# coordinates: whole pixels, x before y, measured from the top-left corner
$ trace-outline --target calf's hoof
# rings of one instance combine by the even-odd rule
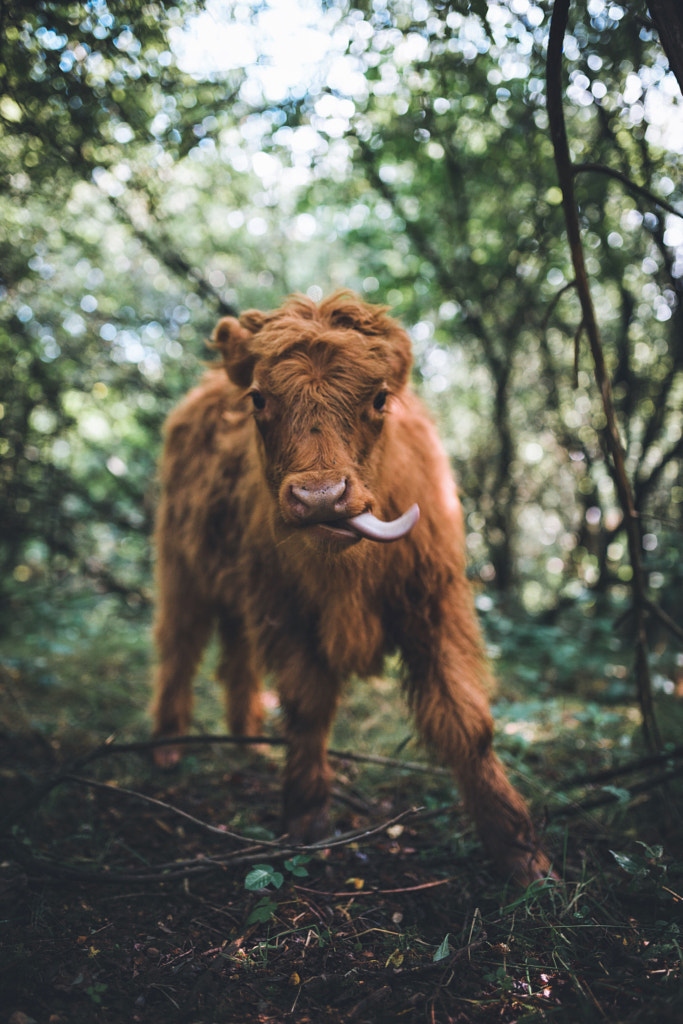
[[[305,845],[318,841],[326,836],[328,829],[328,820],[327,805],[307,811],[303,814],[289,814],[285,816],[285,830],[290,840],[295,843]]]
[[[520,888],[526,888],[535,883],[543,884],[550,880],[559,882],[559,876],[552,870],[549,859],[541,849],[530,850],[518,848],[508,852],[507,856],[497,859],[497,867],[500,873],[509,876]]]
[[[169,769],[178,765],[182,758],[182,753],[181,746],[169,745],[156,746],[152,752],[153,760],[156,766],[165,769]]]

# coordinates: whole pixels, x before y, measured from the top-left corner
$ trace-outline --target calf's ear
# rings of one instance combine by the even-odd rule
[[[244,388],[248,387],[251,383],[257,355],[252,344],[254,328],[259,329],[257,325],[252,326],[248,319],[252,314],[246,314],[239,320],[233,317],[225,317],[220,320],[215,329],[212,336],[213,347],[218,349],[221,353],[226,371],[231,381],[239,387]],[[243,325],[243,320],[247,320],[247,324]]]

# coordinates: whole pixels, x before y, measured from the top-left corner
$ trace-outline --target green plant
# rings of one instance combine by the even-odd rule
[[[83,990],[97,1006],[101,1005],[103,996],[107,992],[108,986],[107,984],[99,982],[94,982]]]
[[[245,880],[244,887],[250,891],[258,891],[271,886],[275,889],[279,889],[282,885],[284,880],[284,876],[270,865],[264,864],[260,864],[251,869]]]
[[[265,923],[271,920],[277,908],[277,903],[268,896],[264,896],[259,901],[247,917],[246,922],[247,926],[256,923]]]
[[[260,864],[254,866],[246,876],[244,887],[250,891],[258,891],[272,886],[275,890],[281,888],[284,881],[284,875],[268,864]],[[295,877],[304,877],[308,875],[308,871],[305,866],[311,859],[311,855],[298,854],[284,862],[284,868]]]
[[[268,864],[260,864],[254,866],[246,876],[244,886],[248,891],[259,891],[271,887],[276,890],[282,887],[284,880],[283,874]],[[266,894],[260,899],[247,918],[247,924],[264,923],[271,919],[277,907],[277,903]],[[311,860],[311,855],[299,854],[285,861],[284,868],[295,877],[303,877],[309,875],[305,864]]]

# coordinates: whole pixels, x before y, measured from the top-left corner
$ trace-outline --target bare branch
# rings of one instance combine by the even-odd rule
[[[562,51],[568,16],[569,0],[556,0],[551,17],[546,65],[547,109],[566,227],[582,314],[582,325],[589,342],[596,380],[600,392],[607,425],[604,436],[614,469],[614,479],[623,513],[633,577],[632,594],[635,622],[635,669],[637,689],[646,740],[652,748],[660,748],[661,742],[655,717],[647,653],[646,614],[646,584],[641,555],[640,530],[631,487],[625,468],[625,455],[618,427],[610,379],[606,365],[586,268],[574,184],[574,170],[570,156],[564,117],[562,79]]]
[[[158,808],[162,809],[182,818],[201,829],[215,835],[253,846],[254,842],[253,837],[248,837],[211,824],[195,817],[175,806],[137,791],[96,781],[82,776],[69,774],[62,776],[60,782],[69,782],[121,796],[130,797]],[[283,845],[278,841],[260,840],[258,846],[279,848]]]
[[[572,165],[572,172],[575,176],[584,172],[594,172],[610,176],[625,184],[629,190],[640,195],[653,204],[660,207],[670,214],[683,218],[683,212],[675,207],[646,188],[635,183],[625,174],[620,171],[598,163],[585,162]]]
[[[677,623],[662,609],[653,602],[648,600],[646,605],[649,612],[661,621],[664,627],[674,634],[679,640],[683,640],[683,628]]]
[[[168,239],[156,239],[140,225],[136,224],[132,214],[124,205],[114,197],[110,196],[109,200],[119,218],[127,223],[136,238],[151,252],[175,275],[193,282],[203,297],[215,304],[220,315],[237,316],[237,311],[234,306],[225,301],[218,289],[213,286],[196,267],[191,266],[183,256],[175,250]]]
[[[559,302],[566,292],[576,287],[576,283],[575,279],[568,282],[555,294],[548,307],[545,313],[541,324],[541,328],[544,333],[547,331],[549,323],[556,308]]]

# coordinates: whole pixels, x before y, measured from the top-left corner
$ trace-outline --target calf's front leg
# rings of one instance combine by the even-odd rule
[[[526,803],[507,778],[504,768],[492,748],[493,722],[482,682],[488,675],[473,617],[467,630],[450,636],[431,636],[421,647],[422,655],[413,654],[409,687],[417,726],[428,749],[453,770],[467,811],[475,824],[483,844],[500,872],[524,886],[548,876],[551,865],[538,843]]]
[[[339,698],[340,682],[328,669],[309,663],[303,658],[294,657],[278,678],[278,688],[284,719],[285,735],[289,743],[283,785],[283,807],[284,827],[291,838],[298,842],[312,842],[324,836],[327,824],[327,816],[332,775],[326,755],[327,742]]]

